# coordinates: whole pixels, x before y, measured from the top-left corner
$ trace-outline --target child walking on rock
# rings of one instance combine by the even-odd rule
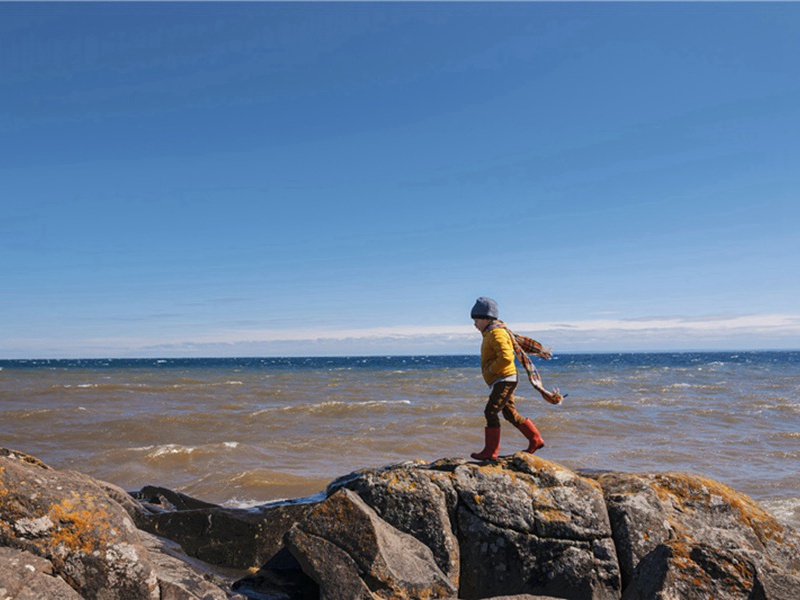
[[[526,452],[533,453],[544,446],[544,442],[538,430],[530,419],[522,417],[516,410],[513,392],[518,384],[518,377],[515,358],[521,362],[533,387],[550,403],[558,404],[563,400],[558,390],[548,391],[542,386],[541,380],[527,353],[547,359],[551,357],[550,351],[531,338],[515,334],[500,320],[496,301],[487,297],[479,297],[471,311],[471,316],[477,329],[482,333],[481,358],[482,375],[491,391],[484,413],[486,419],[485,446],[481,452],[471,454],[472,458],[479,460],[495,459],[498,455],[501,429],[498,413],[502,412],[504,418],[515,426],[530,441]]]

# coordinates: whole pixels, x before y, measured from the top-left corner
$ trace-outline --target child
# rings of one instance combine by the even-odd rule
[[[534,388],[551,404],[560,404],[562,397],[557,389],[552,392],[545,390],[537,372],[525,352],[547,359],[551,358],[551,353],[535,340],[512,333],[500,319],[496,300],[480,296],[470,312],[476,328],[483,333],[483,341],[481,347],[481,367],[484,380],[492,389],[484,413],[486,419],[485,446],[481,452],[470,454],[475,460],[497,459],[500,442],[500,424],[498,413],[502,411],[503,417],[517,427],[530,442],[526,452],[533,453],[544,446],[544,441],[532,421],[521,416],[516,410],[513,393],[518,381],[515,357],[522,363]]]

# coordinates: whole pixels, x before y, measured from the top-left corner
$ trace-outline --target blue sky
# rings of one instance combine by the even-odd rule
[[[479,342],[468,316],[476,296],[494,296],[507,323],[564,352],[642,350],[800,348],[800,143],[800,4],[794,3],[0,3],[0,358],[475,353]]]

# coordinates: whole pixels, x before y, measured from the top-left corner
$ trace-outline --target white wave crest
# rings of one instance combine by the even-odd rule
[[[147,458],[153,459],[169,455],[184,454],[192,454],[197,448],[184,446],[177,444],[167,444],[165,445],[159,446],[152,452],[148,453]]]

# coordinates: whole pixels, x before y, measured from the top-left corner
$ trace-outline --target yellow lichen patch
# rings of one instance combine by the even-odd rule
[[[601,484],[596,480],[589,478],[583,477],[579,477],[581,481],[587,484],[593,488],[602,495],[603,491]]]
[[[564,511],[558,509],[546,507],[536,507],[537,516],[540,516],[544,520],[551,522],[557,521],[562,522],[570,522],[571,520],[570,516]]]
[[[497,464],[493,464],[489,465],[484,465],[479,467],[479,472],[487,474],[500,475],[509,476],[513,474],[502,466]]]
[[[483,499],[479,494],[473,494],[473,499],[475,503],[479,505],[482,503]]]
[[[522,461],[528,464],[532,468],[536,470],[544,469],[548,470],[552,470],[555,468],[564,469],[557,464],[530,453],[520,452],[515,455],[514,458]]]
[[[747,496],[725,485],[711,479],[699,476],[672,473],[658,476],[654,487],[661,500],[672,500],[682,510],[689,510],[687,504],[711,506],[714,498],[719,498],[730,506],[740,523],[749,527],[762,543],[771,540],[783,543],[785,529],[777,520],[760,508]]]
[[[50,518],[56,525],[56,529],[51,539],[51,545],[54,547],[62,544],[71,550],[89,553],[107,546],[112,532],[109,523],[109,516],[102,507],[95,507],[91,510],[85,506],[92,506],[90,502],[80,503],[75,500],[67,498],[51,507],[49,513]]]

